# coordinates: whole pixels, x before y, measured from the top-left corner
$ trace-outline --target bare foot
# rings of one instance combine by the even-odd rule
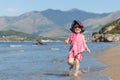
[[[80,71],[75,71],[74,76],[77,76],[82,74],[82,73],[81,69]]]
[[[77,70],[74,74],[75,78],[76,77],[78,76],[78,72]]]

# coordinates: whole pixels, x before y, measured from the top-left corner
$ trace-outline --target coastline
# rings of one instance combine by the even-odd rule
[[[102,52],[103,53],[96,56],[100,59],[101,63],[102,62],[106,65],[106,69],[104,69],[101,73],[108,76],[113,80],[119,80],[120,78],[120,45],[118,46],[112,47]]]

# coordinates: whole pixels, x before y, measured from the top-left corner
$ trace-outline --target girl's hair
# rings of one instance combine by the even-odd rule
[[[74,33],[75,33],[74,30],[75,25],[77,24],[79,28],[81,28],[83,34],[84,30],[83,27],[84,29],[84,24],[76,20],[74,20],[71,26],[70,30]]]

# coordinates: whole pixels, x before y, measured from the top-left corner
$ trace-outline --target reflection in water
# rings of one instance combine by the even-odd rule
[[[55,77],[60,77],[58,78],[63,77],[63,78],[68,77],[69,79],[70,80],[83,80],[82,76],[83,77],[82,73],[81,75],[80,73],[79,76],[74,76],[72,71],[72,73],[69,73],[69,71],[61,72],[57,71],[59,72],[55,72],[51,71],[49,72],[48,70],[48,72],[43,74],[43,75]],[[67,78],[67,80],[68,80],[68,79]]]
[[[83,76],[72,76],[71,75],[70,80],[83,80],[82,77]]]
[[[52,76],[56,77],[54,76],[59,77],[69,77],[70,80],[83,80],[82,75],[77,76],[71,75],[70,76],[68,72],[63,73],[59,73],[58,71],[58,73],[54,72],[48,72],[43,74],[48,76]]]
[[[46,73],[43,75],[52,76],[63,77],[70,76],[68,74],[58,73]]]

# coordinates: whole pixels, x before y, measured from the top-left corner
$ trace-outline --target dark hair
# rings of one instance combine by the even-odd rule
[[[76,20],[74,20],[71,26],[70,30],[74,33],[75,33],[74,30],[75,25],[78,24],[78,27],[81,28],[83,34],[84,30],[83,27],[84,29],[84,24]]]

